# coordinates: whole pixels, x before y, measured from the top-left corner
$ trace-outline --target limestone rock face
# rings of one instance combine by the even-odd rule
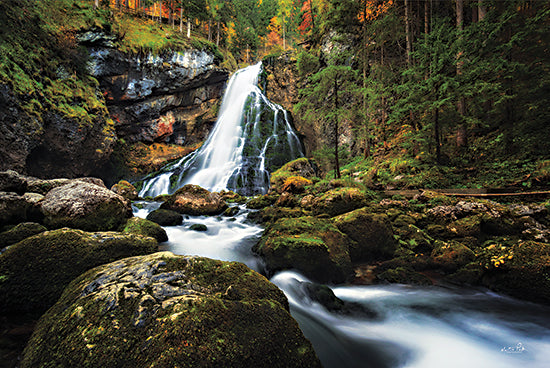
[[[228,71],[217,67],[214,55],[206,51],[191,50],[167,52],[157,55],[133,56],[95,42],[89,47],[90,55],[89,70],[100,82],[100,87],[104,91],[110,113],[115,118],[117,135],[128,143],[139,142],[162,142],[189,145],[195,144],[205,138],[216,118],[214,111],[228,76]]]
[[[165,202],[161,205],[160,209],[167,209],[176,211],[183,214],[194,215],[217,215],[222,213],[228,207],[226,203],[219,194],[210,192],[202,187],[196,185],[188,184],[177,190],[173,195],[169,196]]]
[[[127,258],[90,270],[72,282],[58,302],[41,318],[31,339],[24,352],[21,367],[48,366],[52,364],[63,366],[96,367],[100,366],[171,367],[219,366],[224,367],[321,367],[309,342],[304,337],[288,311],[288,303],[283,293],[264,277],[237,262],[224,262],[198,257],[176,256],[168,251],[146,256]]]
[[[56,302],[65,287],[76,277],[90,268],[125,257],[152,253],[158,249],[158,244],[154,239],[136,235],[123,234],[112,232],[90,233],[79,230],[65,228],[44,232],[27,238],[20,242],[13,245],[0,255],[0,273],[3,277],[0,281],[0,312],[5,313],[26,311],[37,312],[44,311]]]
[[[73,182],[53,189],[48,192],[41,203],[41,208],[45,217],[44,222],[48,227],[53,228],[66,226],[89,231],[108,230],[115,230],[126,221],[126,219],[132,216],[132,212],[129,203],[126,199],[111,191],[103,187],[94,184],[78,181]]]

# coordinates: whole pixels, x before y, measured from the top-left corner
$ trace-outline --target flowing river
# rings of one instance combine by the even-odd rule
[[[291,313],[298,322],[304,334],[311,341],[324,367],[406,368],[546,368],[550,367],[550,308],[513,299],[481,289],[468,289],[445,286],[422,287],[401,285],[352,286],[346,285],[329,285],[334,293],[349,307],[343,312],[333,312],[313,300],[303,286],[310,281],[296,272],[284,271],[270,278],[286,295],[290,303]],[[256,85],[262,65],[258,64],[236,73],[229,83],[214,131],[200,150],[168,167],[159,175],[148,180],[140,194],[144,196],[170,193],[185,183],[199,184],[211,190],[236,189],[245,194],[265,192],[269,176],[269,167],[284,159],[274,154],[285,151],[288,160],[301,156],[301,148],[283,109],[266,99]],[[228,261],[239,261],[259,272],[264,272],[262,261],[250,251],[264,229],[246,221],[248,210],[241,208],[235,217],[187,216],[181,226],[165,227],[169,240],[160,247],[178,254],[197,255]],[[144,201],[133,213],[142,218],[158,207],[158,203]],[[208,231],[200,232],[188,229],[193,224],[205,224]],[[226,128],[229,120],[232,128]]]

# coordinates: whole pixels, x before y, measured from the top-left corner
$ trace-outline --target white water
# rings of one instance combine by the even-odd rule
[[[212,191],[231,189],[247,195],[267,192],[269,185],[269,169],[266,165],[266,160],[274,161],[269,166],[278,167],[290,160],[303,156],[301,144],[290,123],[286,111],[280,106],[269,101],[263,94],[257,85],[262,65],[259,63],[237,71],[230,79],[220,109],[218,119],[214,128],[201,148],[178,162],[163,169],[163,173],[147,181],[139,194],[141,197],[172,193],[178,188],[186,184],[195,184]],[[265,111],[272,113],[274,117],[265,116]],[[271,131],[269,136],[261,133],[267,130]],[[289,153],[282,157],[276,157],[283,152]],[[265,129],[265,124],[273,125]]]
[[[424,287],[396,285],[358,286],[331,286],[336,296],[347,302],[358,304],[378,316],[374,317],[356,308],[348,314],[330,312],[324,307],[311,299],[300,285],[308,279],[298,273],[287,271],[276,274],[271,281],[283,290],[289,300],[293,317],[298,321],[304,334],[312,343],[325,368],[344,368],[348,367],[379,368],[550,368],[550,308],[513,299],[487,291],[460,288]],[[247,210],[243,209],[235,218],[196,216],[186,218],[181,226],[165,227],[170,241],[162,244],[162,250],[169,250],[177,254],[199,255],[229,261],[239,261],[260,272],[264,271],[262,263],[250,250],[262,232],[261,227],[246,222]],[[204,223],[208,228],[207,233],[188,230],[193,223]],[[134,214],[143,218],[158,204],[140,210],[134,209]]]
[[[346,314],[331,312],[310,298],[301,284],[309,280],[294,272],[281,272],[270,280],[284,291],[289,300],[292,314],[299,323],[304,334],[312,343],[325,368],[363,367],[370,368],[550,368],[550,308],[518,301],[485,291],[436,287],[428,288],[398,285],[376,286],[336,286],[331,288],[340,299],[361,306]],[[168,168],[165,173],[149,181],[140,194],[153,196],[170,192],[171,175],[177,175],[187,183],[198,184],[212,190],[228,188],[231,178],[239,177],[239,171],[245,171],[242,154],[247,130],[257,140],[262,130],[260,126],[261,108],[249,110],[245,116],[243,108],[250,96],[254,96],[253,107],[261,103],[271,106],[256,86],[260,64],[236,72],[232,78],[222,104],[218,123],[202,149]],[[258,271],[263,271],[262,263],[250,250],[262,231],[261,227],[246,222],[246,211],[242,210],[234,219],[223,217],[187,217],[182,226],[166,227],[169,239],[161,248],[179,254],[197,255],[229,261],[239,261]],[[258,149],[255,171],[265,171],[266,152],[271,144],[280,140],[299,141],[288,128],[283,138],[277,126],[280,107],[274,110],[273,128]],[[144,217],[159,204],[151,204],[140,210],[134,209],[136,216]],[[204,223],[209,229],[205,232],[198,232],[188,229],[194,223]],[[265,176],[259,175],[258,183],[265,183]],[[361,310],[375,311],[376,317]]]

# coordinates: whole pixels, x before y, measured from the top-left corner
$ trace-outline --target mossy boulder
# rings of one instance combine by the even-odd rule
[[[237,206],[233,206],[228,208],[223,212],[223,216],[229,217],[233,217],[237,215],[240,211],[240,208]]]
[[[71,283],[60,299],[40,320],[23,354],[21,368],[43,366],[113,367],[124,366],[151,367],[321,367],[320,363],[311,346],[288,311],[288,303],[283,293],[265,278],[240,263],[217,261],[199,257],[175,256],[167,251],[147,256],[128,258],[90,270]]]
[[[116,193],[127,199],[132,200],[136,200],[138,197],[138,193],[136,189],[132,184],[125,180],[120,180],[118,183],[112,186],[111,190]]]
[[[282,186],[281,191],[283,192],[287,192],[296,194],[304,192],[306,187],[314,183],[310,180],[301,176],[291,176],[286,178]]]
[[[462,243],[455,241],[442,242],[437,240],[435,246],[431,254],[432,261],[434,266],[443,270],[446,272],[454,272],[471,262],[475,259],[475,253]]]
[[[115,193],[105,188],[98,185],[81,181],[74,181],[74,182],[55,188],[49,191],[41,202],[41,209],[44,216],[44,224],[50,228],[70,227],[90,231],[104,231],[115,230],[127,221],[132,215],[130,204],[126,199]]]
[[[300,208],[276,207],[269,206],[259,211],[251,212],[247,215],[247,219],[259,223],[267,224],[276,222],[278,220],[284,218],[295,218],[302,217],[308,215]]]
[[[92,233],[64,228],[35,235],[13,245],[0,255],[0,312],[43,311],[53,305],[67,285],[76,277],[87,270],[105,263],[129,256],[147,254],[157,251],[158,245],[154,239],[130,234],[122,234],[115,232],[102,232]]]
[[[279,196],[277,195],[265,194],[267,195],[261,195],[251,198],[246,204],[247,208],[252,209],[262,209],[269,206],[273,205],[277,200]]]
[[[165,230],[158,224],[149,220],[137,217],[131,217],[126,223],[122,229],[122,233],[127,234],[132,234],[141,235],[147,237],[151,237],[155,239],[159,242],[163,242],[168,241],[168,237]]]
[[[317,171],[316,166],[312,161],[306,158],[300,158],[287,163],[277,170],[271,174],[270,181],[272,189],[280,193],[282,192],[286,182],[289,178],[298,176],[303,178],[307,180],[313,178],[317,175]]]
[[[421,285],[432,285],[433,283],[428,277],[408,267],[398,267],[396,268],[388,269],[376,276],[378,279],[389,283],[410,284]]]
[[[183,224],[183,216],[179,213],[175,211],[164,209],[158,209],[150,212],[146,217],[146,219],[156,223],[162,226],[175,226]]]
[[[446,226],[447,234],[445,234],[447,238],[460,237],[458,238],[467,237],[476,237],[480,236],[482,228],[481,229],[483,215],[480,214],[476,215],[465,217],[458,220],[454,221]]]
[[[25,197],[14,192],[0,192],[0,224],[4,225],[11,224],[19,224],[17,223],[28,221],[31,205],[25,198]]]
[[[13,170],[8,170],[0,172],[0,192],[14,192],[21,195],[27,191],[27,182],[26,178],[21,175]]]
[[[196,224],[192,224],[189,228],[191,230],[201,232],[205,232],[209,229],[208,228],[206,225],[197,223]]]
[[[397,241],[395,240],[391,224],[388,218],[385,214],[372,213],[368,207],[364,207],[333,218],[334,223],[338,229],[344,233],[356,243],[350,246],[350,256],[352,261],[357,262],[369,262],[378,259],[386,259],[392,257],[397,247]]]
[[[27,192],[39,193],[40,194],[45,195],[52,189],[72,183],[77,182],[83,182],[97,185],[101,187],[106,188],[106,187],[102,179],[91,177],[84,177],[73,179],[61,178],[47,179],[43,179],[28,177],[27,180]]]
[[[343,188],[338,188],[327,191],[320,196],[316,198],[312,207],[313,213],[317,215],[322,214],[327,214],[330,216],[335,216],[364,207],[367,203],[368,197],[364,192],[357,188],[351,187],[347,187]]]
[[[502,239],[503,241],[491,241],[480,253],[478,262],[484,271],[481,281],[483,285],[497,291],[506,293],[519,298],[547,304],[550,304],[550,244],[531,241],[509,241]]]
[[[0,249],[5,247],[16,243],[31,236],[41,233],[48,230],[44,226],[37,223],[29,222],[24,222],[26,223],[21,223],[6,231],[0,233]]]
[[[302,217],[298,218],[284,218],[277,221],[268,228],[257,245],[252,249],[264,259],[268,268],[272,272],[285,269],[297,269],[307,277],[319,282],[343,282],[349,279],[353,274],[349,252],[349,240],[346,235],[339,231],[337,227],[328,220],[311,217]]]
[[[164,198],[165,202],[161,205],[160,209],[167,209],[176,211],[183,214],[192,215],[217,215],[222,213],[228,206],[218,193],[211,192],[197,185],[188,184],[177,190],[174,194]]]

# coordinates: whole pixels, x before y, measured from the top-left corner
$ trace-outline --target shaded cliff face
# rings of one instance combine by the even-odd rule
[[[89,31],[76,36],[79,44],[85,47],[82,59],[86,61],[86,49],[88,56],[88,73],[96,79],[88,78],[87,96],[81,97],[81,76],[61,70],[52,85],[67,87],[60,98],[67,98],[66,102],[52,108],[50,103],[40,96],[36,100],[31,97],[14,93],[9,85],[0,83],[0,170],[14,169],[33,176],[45,178],[61,177],[98,176],[110,182],[118,175],[124,175],[137,170],[126,170],[130,160],[118,159],[125,154],[116,151],[125,146],[125,152],[135,152],[134,144],[171,143],[188,147],[196,147],[204,140],[215,122],[218,104],[228,75],[227,71],[217,66],[213,55],[206,51],[190,50],[175,52],[166,52],[158,56],[126,54],[115,48],[115,36],[99,31]],[[190,149],[181,149],[182,155]],[[44,88],[55,89],[44,84]]]
[[[191,50],[167,52],[157,56],[149,55],[129,55],[108,47],[92,45],[90,49],[90,60],[88,64],[90,73],[99,80],[110,114],[114,121],[118,138],[122,138],[128,143],[141,142],[150,143],[157,142],[172,143],[180,145],[194,145],[204,139],[215,121],[217,104],[228,76],[228,71],[216,66],[213,55],[205,51]]]
[[[324,147],[332,147],[334,139],[333,130],[328,125],[321,122],[308,123],[299,115],[293,113],[293,106],[299,102],[299,89],[303,88],[307,82],[299,77],[296,64],[296,58],[292,55],[287,53],[278,57],[274,57],[264,60],[264,69],[266,74],[264,77],[264,88],[266,96],[272,101],[282,106],[292,114],[293,121],[296,129],[299,133],[304,144],[306,152],[306,156],[310,157],[314,151]],[[340,127],[339,144],[353,148],[356,144],[355,134],[352,130],[351,125],[345,122],[340,122]]]

